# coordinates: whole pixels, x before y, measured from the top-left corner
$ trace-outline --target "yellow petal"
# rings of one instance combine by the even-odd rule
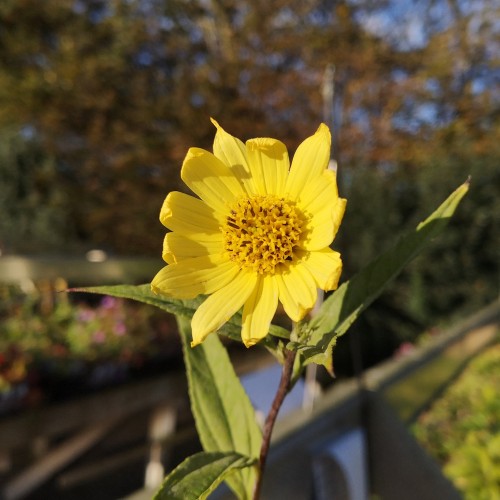
[[[254,345],[268,334],[270,325],[277,308],[278,302],[278,286],[277,281],[274,276],[264,276],[259,278],[257,285],[250,296],[245,303],[243,311],[242,330],[242,340],[246,347]]]
[[[323,171],[321,175],[316,177],[305,185],[304,185],[297,201],[297,205],[303,213],[313,214],[320,211],[329,205],[336,205],[338,198],[338,191],[335,173],[327,169]]]
[[[299,263],[295,265],[290,266],[290,272],[284,275],[284,279],[288,287],[293,290],[294,295],[297,297],[297,301],[308,311],[315,305],[317,297],[317,288],[313,277],[307,269]]]
[[[243,188],[231,169],[214,155],[200,148],[190,148],[184,160],[181,172],[181,177],[187,186],[213,209],[223,214],[227,212],[228,206],[235,198],[245,194]]]
[[[269,138],[257,138],[246,141],[247,155],[248,161],[253,181],[257,194],[263,195],[268,194],[283,195],[288,172],[290,168],[288,154],[286,147],[283,143],[277,140]]]
[[[300,144],[293,158],[291,167],[286,186],[286,192],[289,199],[294,200],[298,199],[301,192],[306,184],[316,177],[321,175],[328,165],[330,156],[331,136],[329,129],[325,124],[321,124],[315,134],[304,141]]]
[[[311,310],[315,303],[317,298],[317,290],[315,281],[310,272],[299,263],[290,266],[288,271],[276,276],[279,289],[279,299],[283,306],[288,316],[294,321],[299,321]]]
[[[279,295],[279,300],[282,304],[286,314],[294,321],[297,322],[301,320],[307,314],[307,310],[304,309],[295,299],[294,295],[292,294],[292,290],[288,289],[281,275],[276,275],[276,281],[278,285]]]
[[[327,205],[320,211],[314,214],[307,224],[305,234],[305,239],[300,243],[301,248],[311,251],[320,250],[330,245],[334,239],[340,226],[342,218],[345,212],[346,200],[340,197],[334,205]]]
[[[212,117],[211,120],[217,130],[214,141],[213,147],[214,155],[227,165],[233,171],[235,176],[239,179],[242,185],[248,194],[254,193],[253,186],[251,180],[250,171],[246,155],[246,148],[242,141],[226,132]]]
[[[254,273],[240,271],[228,284],[216,292],[209,296],[197,310],[192,319],[192,330],[193,340],[191,344],[193,346],[200,344],[209,334],[216,331],[228,321],[243,305],[248,298],[252,293],[257,283],[257,275]]]
[[[194,233],[212,233],[219,232],[220,223],[217,219],[213,210],[206,205],[203,201],[181,192],[173,191],[168,194],[161,209],[160,216],[160,220],[165,226],[173,231],[177,231],[182,234],[188,235]]]
[[[347,201],[348,200],[341,198],[339,198],[335,208],[333,216],[334,220],[334,232],[333,237],[335,238],[336,235],[341,224],[345,212]]]
[[[209,255],[185,260],[167,266],[161,269],[154,278],[151,284],[152,289],[154,292],[181,299],[184,298],[193,298],[201,294],[209,294],[215,292],[228,284],[238,274],[239,269],[233,262],[229,261],[221,255]]]
[[[218,253],[222,253],[223,249],[221,233],[207,234],[200,234],[195,237],[188,237],[175,232],[170,232],[165,235],[162,256],[165,261],[170,264],[190,258],[204,256]]]
[[[300,244],[300,247],[309,251],[320,250],[330,245],[333,241],[334,223],[334,210],[330,207],[326,207],[326,209],[317,214],[307,223],[306,230],[304,234],[305,238]]]
[[[306,267],[313,277],[318,287],[323,290],[327,291],[336,289],[339,281],[342,270],[342,261],[339,253],[328,248],[322,249],[324,250],[309,253],[307,257],[302,261],[302,265]]]

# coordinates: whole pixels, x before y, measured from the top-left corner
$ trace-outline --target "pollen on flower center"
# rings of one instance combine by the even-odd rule
[[[229,253],[230,259],[235,262],[242,268],[249,268],[261,274],[274,274],[277,266],[293,259],[294,251],[299,243],[304,222],[300,212],[293,204],[273,195],[257,195],[252,197],[238,199],[230,208],[230,212],[222,228],[225,251]]]

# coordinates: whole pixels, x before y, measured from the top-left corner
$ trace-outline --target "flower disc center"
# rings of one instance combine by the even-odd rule
[[[303,225],[303,219],[295,205],[274,195],[258,195],[248,198],[242,198],[236,201],[230,208],[230,213],[221,229],[224,237],[224,248],[229,254],[231,260],[239,264],[241,268],[249,268],[261,274],[274,274],[276,266],[292,260],[295,248],[299,243]]]

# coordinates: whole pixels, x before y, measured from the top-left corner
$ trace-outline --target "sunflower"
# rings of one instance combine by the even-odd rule
[[[310,311],[316,302],[318,288],[331,291],[337,287],[342,268],[341,254],[329,248],[336,234],[345,210],[346,200],[339,198],[335,173],[327,168],[330,156],[331,136],[327,125],[321,124],[315,134],[300,144],[290,165],[287,149],[281,141],[269,138],[250,139],[245,144],[225,131],[218,123],[212,120],[217,130],[212,153],[199,148],[190,148],[182,165],[181,179],[199,198],[175,191],[168,194],[160,211],[160,221],[170,230],[164,239],[163,258],[168,265],[159,271],[152,281],[152,290],[156,293],[180,299],[194,298],[199,295],[208,295],[192,317],[192,346],[199,344],[211,333],[216,331],[243,307],[241,340],[249,348],[268,334],[270,324],[280,301],[285,312],[293,321],[298,322]]]

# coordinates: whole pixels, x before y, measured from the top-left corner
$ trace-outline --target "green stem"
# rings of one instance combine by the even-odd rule
[[[262,484],[262,480],[270,444],[272,432],[278,413],[285,397],[288,393],[290,388],[290,384],[293,368],[296,352],[285,349],[283,369],[279,386],[270,410],[265,422],[259,460],[257,477],[254,491],[253,500],[259,500]]]

